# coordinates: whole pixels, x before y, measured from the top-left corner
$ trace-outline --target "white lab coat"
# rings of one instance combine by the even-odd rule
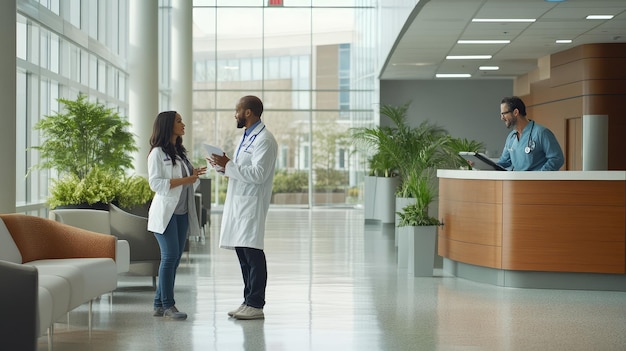
[[[182,178],[182,168],[185,164],[181,161],[177,161],[174,166],[171,159],[160,147],[153,148],[148,157],[148,171],[150,188],[156,192],[150,207],[148,217],[148,230],[162,235],[171,219],[182,192],[183,186],[178,186],[170,189],[170,180],[174,178]],[[189,235],[200,235],[200,231],[195,204],[195,199],[191,195],[188,199],[189,231]],[[193,186],[194,192],[201,182],[197,179]],[[191,174],[192,170],[187,170],[187,174]]]
[[[274,173],[278,146],[274,137],[262,122],[251,131],[251,135],[238,147],[239,151],[227,164],[225,168],[225,174],[229,179],[221,226],[220,248],[231,249],[238,247],[244,247],[260,249],[264,249],[265,222],[271,198]]]

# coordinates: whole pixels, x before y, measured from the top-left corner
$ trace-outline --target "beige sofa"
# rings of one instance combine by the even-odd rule
[[[37,273],[37,320],[33,335],[42,336],[48,331],[49,348],[52,348],[53,324],[70,311],[84,303],[89,303],[89,330],[91,330],[91,303],[93,299],[116,289],[118,271],[127,270],[129,257],[128,244],[117,240],[114,236],[93,232],[63,224],[49,219],[19,214],[0,214],[0,260],[10,263],[4,265],[4,270],[23,277],[34,270],[28,269],[22,271],[15,269],[14,265],[21,265],[34,268]],[[18,332],[10,327],[0,331],[9,335]],[[3,306],[13,304],[18,302],[1,299]],[[1,340],[8,339],[0,335]],[[120,264],[116,264],[116,255],[118,260]]]
[[[109,211],[86,209],[56,209],[49,212],[49,218],[63,223],[88,230],[111,235],[128,242],[130,249],[130,257],[129,268],[123,275],[152,276],[152,286],[156,288],[156,280],[160,263],[160,249],[154,234],[147,230],[147,216],[141,216],[129,213],[110,203]]]

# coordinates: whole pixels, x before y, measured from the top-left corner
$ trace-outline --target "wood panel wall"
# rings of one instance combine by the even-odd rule
[[[608,149],[608,170],[626,170],[626,137],[626,110],[623,106],[626,98],[626,43],[606,43],[604,44],[585,44],[550,56],[550,66],[549,75],[535,75],[539,80],[530,83],[529,95],[521,96],[526,103],[528,116],[551,129],[560,143],[567,158],[565,168],[577,163],[569,157],[579,157],[582,153],[582,144],[568,142],[567,120],[585,115],[609,115]],[[531,79],[526,76],[518,78],[523,81]],[[567,150],[573,144],[578,150]]]

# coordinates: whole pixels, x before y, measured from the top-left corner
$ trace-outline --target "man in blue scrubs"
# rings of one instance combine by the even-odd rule
[[[501,118],[507,127],[514,129],[508,134],[502,154],[497,163],[508,170],[517,171],[557,171],[564,165],[564,158],[562,150],[557,140],[552,132],[544,126],[538,124],[534,121],[527,118],[526,113],[526,107],[523,101],[517,96],[503,98],[501,102]]]

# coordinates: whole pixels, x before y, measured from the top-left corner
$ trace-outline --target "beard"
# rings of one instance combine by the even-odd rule
[[[505,124],[507,128],[507,129],[511,129],[511,128],[516,126],[517,118],[514,118],[510,120],[505,120]]]
[[[237,119],[237,128],[240,129],[244,127],[247,121],[245,117],[241,117],[243,118]]]

